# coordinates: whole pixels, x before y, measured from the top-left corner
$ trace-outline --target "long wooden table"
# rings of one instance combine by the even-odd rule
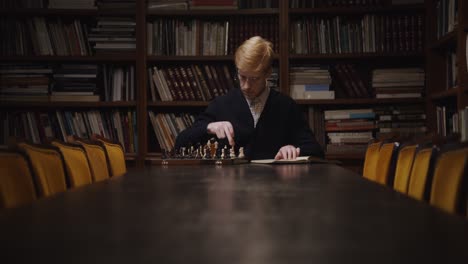
[[[1,263],[246,263],[373,263],[468,263],[468,222],[463,218],[447,214],[420,202],[414,201],[387,188],[367,181],[358,175],[335,165],[324,164],[278,165],[250,165],[222,166],[183,166],[153,167],[131,172],[125,176],[68,191],[51,198],[42,199],[30,206],[0,211]]]

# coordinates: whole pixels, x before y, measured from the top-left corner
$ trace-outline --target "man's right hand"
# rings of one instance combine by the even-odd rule
[[[234,130],[232,124],[228,121],[218,121],[220,122],[215,122],[209,123],[207,127],[207,131],[209,134],[213,134],[217,136],[220,139],[227,138],[230,145],[230,146],[234,146],[235,142],[234,141]]]

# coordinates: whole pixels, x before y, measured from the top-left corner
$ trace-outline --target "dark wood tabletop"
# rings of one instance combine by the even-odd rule
[[[389,188],[372,183],[352,172],[335,165],[326,164],[270,165],[250,165],[219,166],[161,166],[132,171],[127,175],[69,191],[50,198],[42,199],[30,206],[0,211],[1,263],[244,263],[373,263],[468,263],[468,221],[460,217],[450,215],[394,192]]]

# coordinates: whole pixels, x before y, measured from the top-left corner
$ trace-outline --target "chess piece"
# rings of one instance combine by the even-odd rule
[[[181,150],[181,158],[185,158],[185,149],[186,151],[185,147],[182,147]]]
[[[234,147],[232,146],[230,149],[230,158],[232,159],[236,158]]]
[[[219,155],[218,148],[219,145],[217,141],[215,141],[214,144],[214,153],[212,154],[212,158],[215,158]]]
[[[244,159],[245,157],[244,152],[244,148],[242,147],[239,148],[239,153],[238,158],[240,159]]]
[[[222,148],[224,149],[221,149],[222,153],[221,155],[221,159],[226,159],[226,148]]]
[[[201,157],[202,159],[206,159],[207,157],[206,148],[205,147],[201,147]]]

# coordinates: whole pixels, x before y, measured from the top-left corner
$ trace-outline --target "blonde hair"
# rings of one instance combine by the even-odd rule
[[[273,57],[273,46],[271,42],[266,40],[259,36],[255,36],[243,42],[243,44],[237,48],[235,55],[235,62],[237,69],[248,72],[261,73],[270,73],[272,65]]]

